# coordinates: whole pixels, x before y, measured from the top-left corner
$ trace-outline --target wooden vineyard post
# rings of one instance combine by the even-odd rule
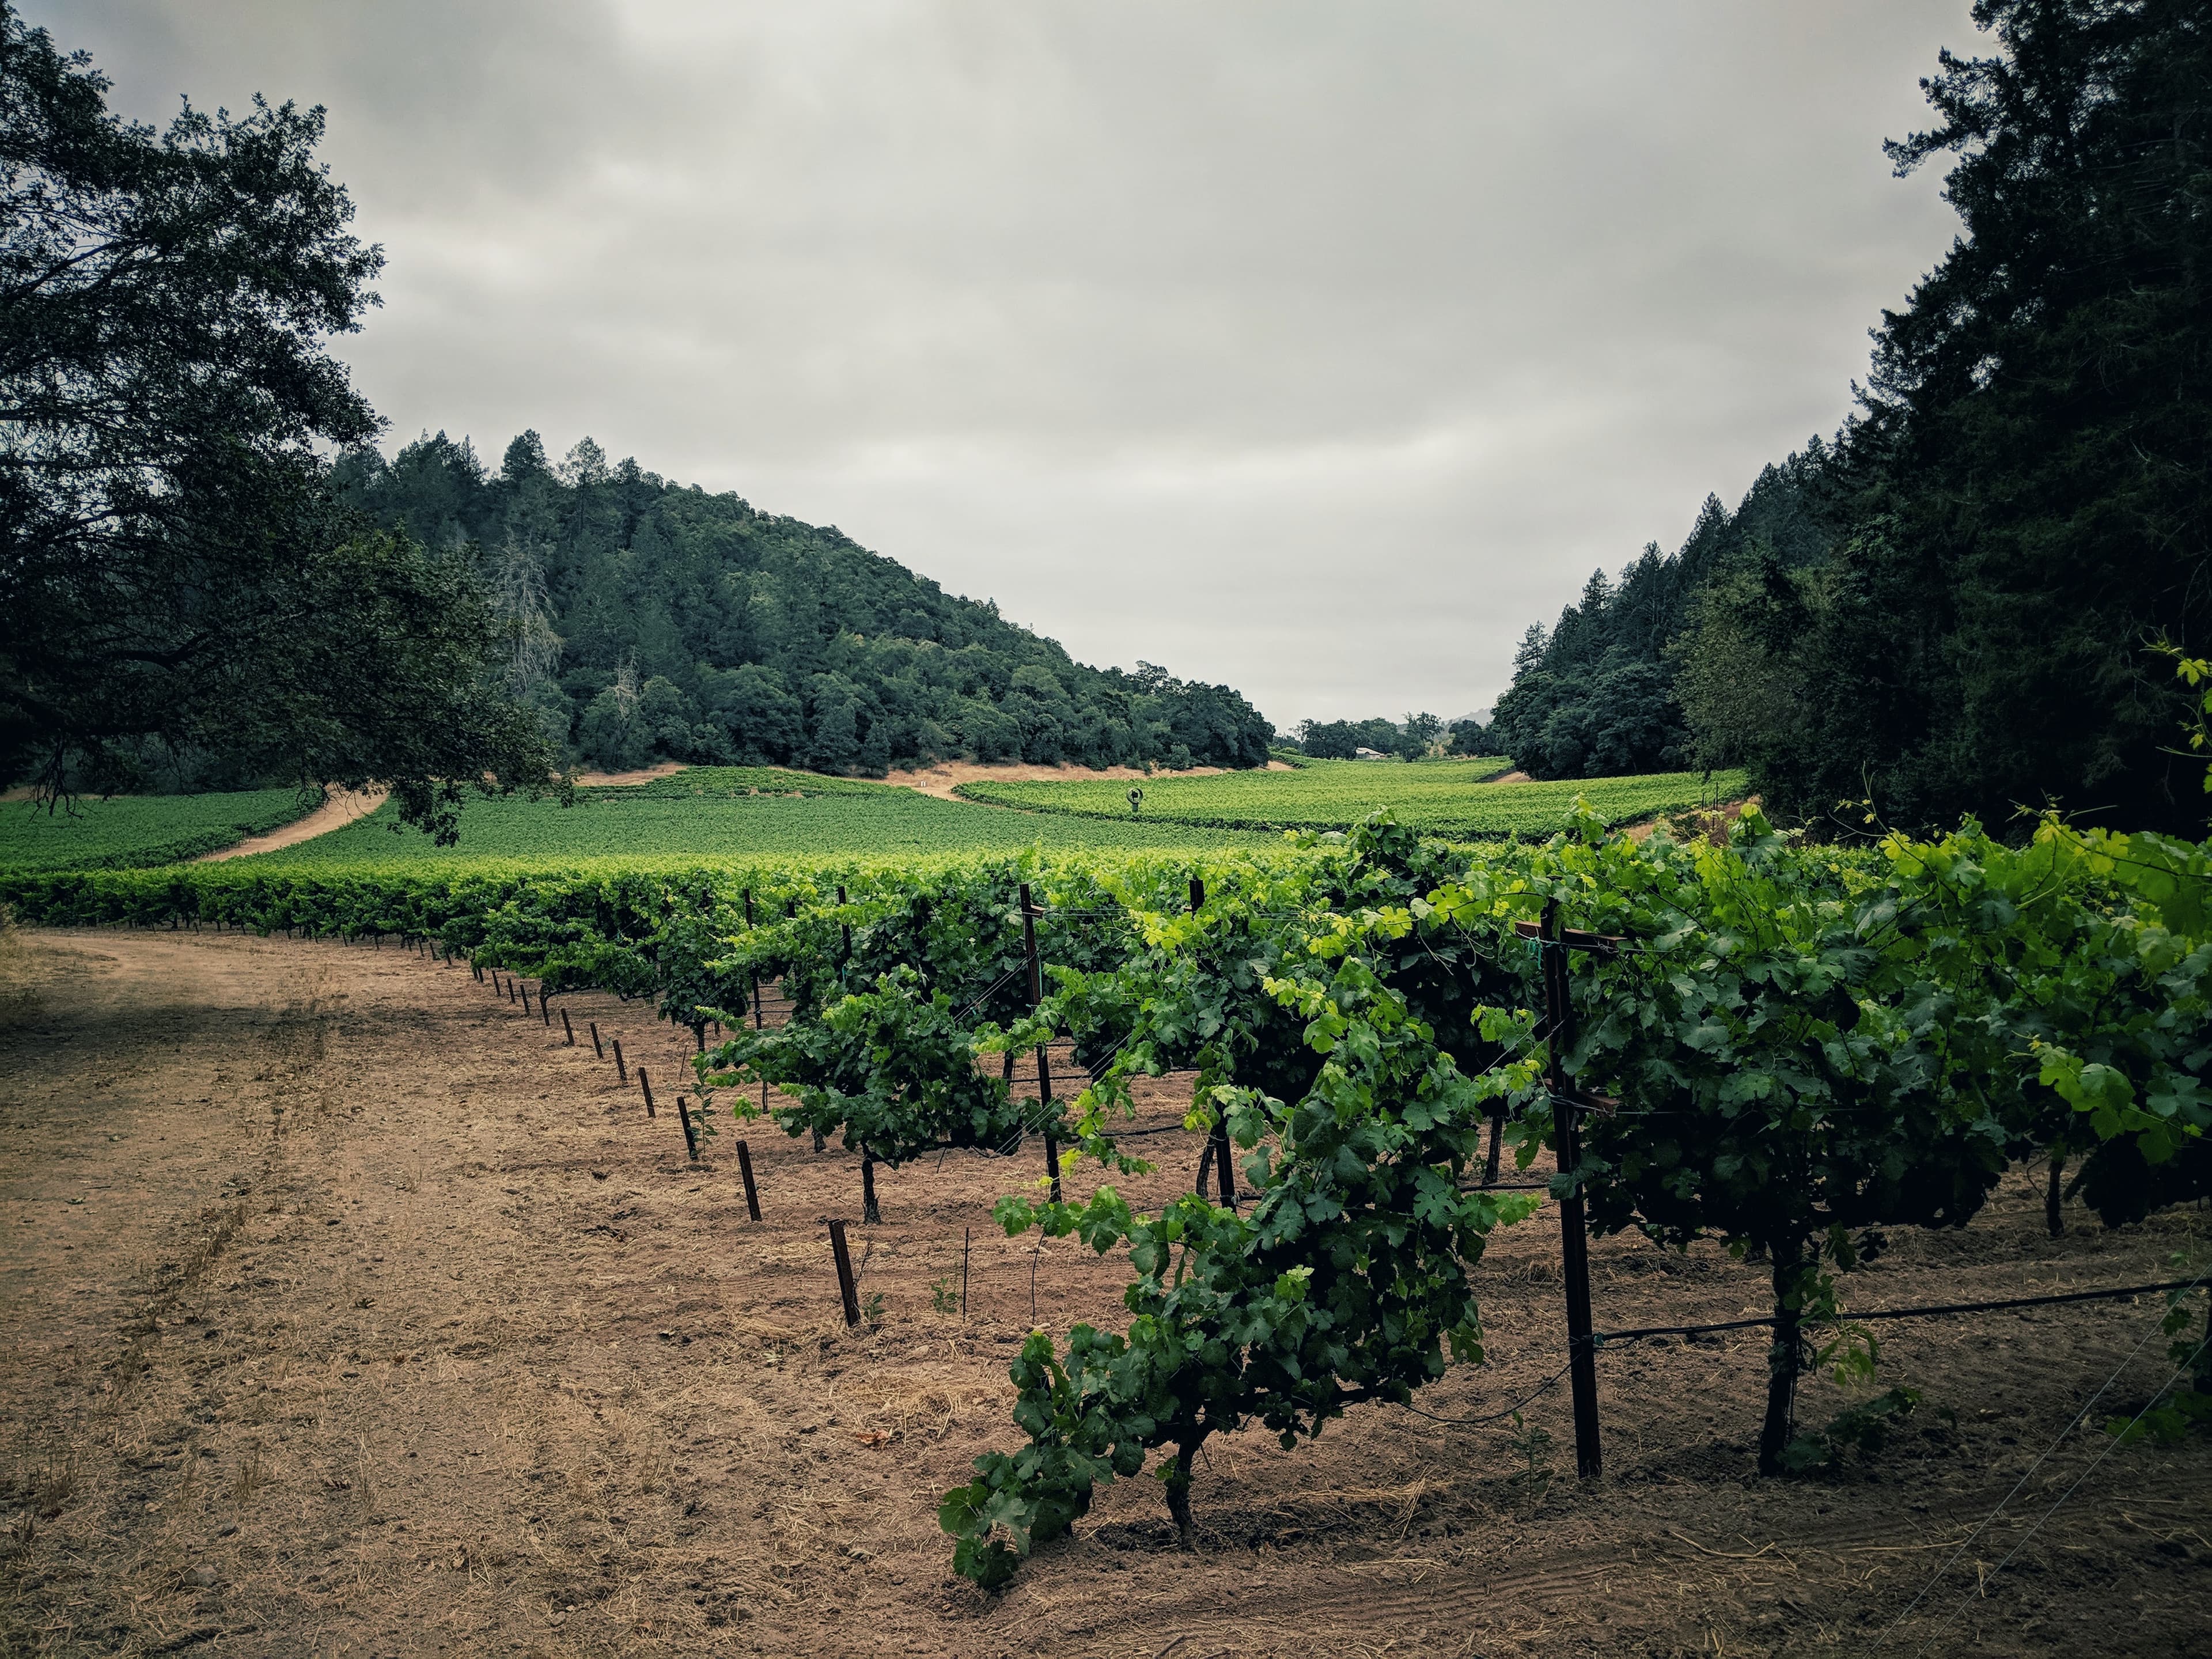
[[[969,1269],[969,1259],[972,1239],[972,1229],[963,1226],[963,1243],[961,1286],[961,1316],[964,1322],[968,1316],[968,1296]]]
[[[550,1004],[541,980],[539,988],[539,1005],[542,1024],[550,1030]]]
[[[621,1082],[626,1085],[628,1081],[628,1073],[621,1044],[618,1037],[611,1039],[613,1055],[618,1069],[618,1077]]]
[[[686,1144],[689,1161],[695,1164],[699,1160],[697,1131],[687,1105],[685,1095],[680,1094],[675,1098]]]
[[[843,1221],[833,1218],[828,1224],[846,1324],[855,1328],[860,1322],[860,1310]]]
[[[530,994],[526,983],[517,981],[517,984],[520,990],[521,1005],[526,1013],[530,1012]]]
[[[1047,1044],[1040,1042],[1036,1048],[1040,1115],[1045,1121],[1043,1135],[1051,1202],[1060,1203],[1062,1195],[1057,1142],[1050,1121],[1053,1101]],[[1018,888],[1032,1012],[1042,1002],[1041,968],[1036,945],[1034,920],[1036,913],[1031,901],[1030,885],[1024,882]]]
[[[602,1059],[605,1057],[605,1049],[595,1022],[587,1022],[588,1029],[592,1042],[596,1057]]]
[[[637,1075],[641,1085],[648,1119],[657,1116],[653,1093],[650,1087],[649,1078],[644,1067],[641,1066]],[[619,1043],[617,1050],[619,1054]]]
[[[562,1014],[564,1033],[566,1046],[575,1046],[575,1040],[571,1023],[564,1007]]]
[[[1234,1178],[1232,1149],[1224,1118],[1216,1123],[1212,1135],[1211,1147],[1220,1203],[1233,1211],[1237,1208],[1237,1200]],[[1189,909],[1195,917],[1204,904],[1205,890],[1202,880],[1193,877],[1189,883]],[[1204,1170],[1202,1164],[1199,1182],[1199,1195],[1203,1196]]]
[[[826,1148],[826,1139],[819,1127],[813,1128],[811,1138],[812,1150],[817,1153],[822,1153]],[[787,899],[786,915],[787,921],[795,918],[796,909],[796,899]],[[768,1085],[763,1079],[763,1110],[767,1109]],[[842,897],[843,890],[842,885],[838,890]]]
[[[507,997],[512,1006],[516,1000],[516,990],[517,981],[514,975],[509,975],[507,982]]]
[[[749,1217],[752,1221],[758,1222],[762,1218],[755,1178],[747,1143],[742,1139],[736,1141],[736,1149]]]
[[[1567,1182],[1568,1194],[1559,1200],[1562,1233],[1562,1267],[1568,1323],[1570,1372],[1578,1476],[1588,1480],[1601,1474],[1601,1443],[1597,1401],[1594,1328],[1589,1272],[1584,1201],[1576,1174],[1580,1161],[1579,1121],[1583,1110],[1612,1110],[1618,1103],[1576,1089],[1565,1071],[1565,1060],[1576,1036],[1568,963],[1571,949],[1613,955],[1619,940],[1560,927],[1558,900],[1549,900],[1538,924],[1516,923],[1516,932],[1539,940],[1546,1007],[1545,1033],[1548,1053],[1547,1088],[1553,1103],[1559,1169]]]
[[[753,1018],[757,1033],[764,1029],[764,1020],[761,1003],[760,983],[757,972],[750,975],[750,992]],[[747,928],[751,929],[754,925],[751,890],[748,888],[744,890],[744,910]],[[769,1085],[764,1079],[761,1085],[763,1114],[766,1114],[769,1105]]]

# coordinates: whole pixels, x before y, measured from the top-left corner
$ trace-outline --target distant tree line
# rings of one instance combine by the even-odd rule
[[[1687,542],[1668,557],[1650,550],[1615,582],[1598,574],[1550,631],[1530,629],[1492,727],[1498,747],[1538,776],[1626,772],[1661,765],[1743,764],[1773,808],[1839,825],[1934,825],[1971,813],[1994,825],[2050,804],[2121,826],[2203,831],[2203,769],[2176,753],[2188,704],[2169,652],[2205,654],[2212,633],[2212,25],[2194,0],[1979,0],[1974,15],[1999,48],[1990,58],[1944,57],[1926,85],[1936,124],[1888,148],[1899,173],[1948,155],[1947,193],[1965,224],[1961,240],[1876,331],[1872,374],[1842,432],[1767,471],[1732,514],[1711,500]]]
[[[1486,741],[1486,728],[1480,720],[1466,719],[1449,723],[1431,713],[1410,714],[1401,722],[1380,717],[1365,720],[1302,721],[1291,737],[1281,740],[1286,747],[1314,758],[1352,759],[1364,751],[1409,760],[1436,755],[1472,756],[1492,752],[1481,746]]]
[[[1233,689],[1182,681],[1149,664],[1133,672],[1079,665],[1056,643],[1002,619],[994,605],[959,598],[829,528],[758,511],[738,496],[671,484],[629,459],[613,465],[588,437],[553,465],[534,431],[523,433],[488,470],[467,441],[427,434],[386,459],[366,447],[341,456],[334,474],[342,497],[373,520],[466,562],[490,596],[507,642],[502,670],[507,691],[538,711],[549,738],[594,766],[625,769],[655,760],[787,764],[867,775],[936,758],[1244,768],[1265,765],[1273,727]]]

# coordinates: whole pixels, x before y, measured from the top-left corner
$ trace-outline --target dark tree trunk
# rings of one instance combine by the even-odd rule
[[[2052,1237],[2063,1237],[2065,1231],[2062,1212],[2063,1194],[2062,1180],[2066,1155],[2063,1149],[2054,1149],[2051,1156],[2045,1202],[2045,1217],[2048,1233]]]
[[[1500,1163],[1504,1114],[1500,1111],[1492,1114],[1491,1117],[1487,1152],[1483,1183],[1486,1187],[1495,1185],[1498,1177]]]
[[[875,1159],[864,1150],[863,1156],[862,1176],[864,1210],[864,1224],[881,1224],[874,1176]]]
[[[1194,1548],[1194,1534],[1189,1497],[1192,1464],[1196,1447],[1194,1443],[1180,1447],[1174,1467],[1164,1482],[1167,1504],[1176,1527],[1182,1547],[1188,1551]]]
[[[2208,1296],[2206,1322],[2204,1340],[2198,1352],[2196,1363],[2195,1386],[2199,1393],[2212,1394],[2212,1296]]]
[[[1799,1277],[1802,1245],[1795,1239],[1777,1243],[1772,1252],[1772,1279],[1776,1319],[1769,1358],[1770,1375],[1765,1415],[1759,1445],[1759,1466],[1761,1474],[1774,1475],[1783,1472],[1782,1455],[1793,1433],[1795,1393],[1801,1362],[1801,1310],[1791,1304]]]

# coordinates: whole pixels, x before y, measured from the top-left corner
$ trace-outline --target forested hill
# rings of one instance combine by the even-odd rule
[[[657,759],[773,763],[877,775],[898,763],[958,757],[1088,764],[1263,766],[1272,727],[1231,688],[1186,683],[1146,664],[1133,673],[1076,664],[1059,644],[1003,619],[994,605],[957,597],[837,532],[758,511],[738,496],[671,484],[627,460],[612,466],[588,438],[554,467],[534,432],[514,440],[495,471],[442,433],[408,445],[389,461],[365,448],[343,455],[335,471],[341,494],[381,525],[475,561],[511,638],[505,666],[511,690],[541,710],[549,732],[591,764],[621,769]]]
[[[2203,836],[2206,828],[2204,666],[2212,629],[2212,211],[2211,27],[2202,0],[1978,0],[1990,56],[1945,55],[1925,88],[1936,123],[1886,147],[1900,172],[1945,159],[1944,197],[1960,216],[1962,235],[1897,309],[1883,312],[1856,410],[1832,441],[1768,472],[1734,515],[1713,505],[1673,559],[1647,554],[1615,587],[1598,578],[1549,635],[1531,631],[1489,743],[1540,775],[1642,770],[1671,758],[1742,766],[1772,811],[1856,833],[1870,823],[1936,829],[1968,816],[2019,834],[2048,807],[2117,827]]]
[[[1654,542],[1613,581],[1602,568],[1592,574],[1578,599],[1564,609],[1552,630],[1531,623],[1515,657],[1513,684],[1497,702],[1483,744],[1544,779],[1648,773],[1708,760],[1692,737],[1678,693],[1685,639],[1698,617],[1698,597],[1717,573],[1758,562],[1801,570],[1822,560],[1833,534],[1822,503],[1821,475],[1831,459],[1819,438],[1782,464],[1767,465],[1733,514],[1711,494],[1681,548],[1666,556]]]

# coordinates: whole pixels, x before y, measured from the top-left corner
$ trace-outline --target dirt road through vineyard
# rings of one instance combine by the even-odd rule
[[[989,1202],[1038,1174],[1038,1149],[883,1173],[884,1224],[860,1227],[858,1160],[751,1129],[766,1220],[748,1222],[726,1128],[691,1165],[673,1111],[686,1036],[608,997],[557,998],[550,1026],[467,975],[398,949],[179,932],[0,934],[0,1652],[64,1655],[1086,1654],[1137,1659],[1332,1654],[1913,1654],[2212,1655],[2209,1443],[2113,1449],[2094,1431],[2051,1443],[2118,1369],[2092,1415],[2133,1413],[2166,1374],[2154,1299],[1883,1327],[1883,1380],[1923,1389],[1926,1404],[1886,1449],[1824,1480],[1761,1483],[1750,1474],[1765,1349],[1756,1332],[1604,1354],[1607,1478],[1577,1486],[1563,1387],[1540,1395],[1515,1425],[1453,1426],[1364,1406],[1294,1453],[1255,1431],[1212,1445],[1194,1486],[1200,1548],[1180,1553],[1149,1478],[1111,1486],[1071,1542],[1048,1547],[994,1600],[951,1577],[934,1504],[982,1449],[1017,1447],[1005,1367],[1028,1328],[1119,1316],[1115,1262],[997,1233]],[[1965,1233],[1905,1236],[1848,1291],[1858,1306],[1897,1305],[2171,1278],[2177,1251],[2202,1264],[2212,1230],[2192,1211],[2112,1234],[2076,1210],[2066,1239],[2044,1237],[2037,1194],[2018,1172]],[[1562,1361],[1554,1219],[1502,1232],[1479,1271],[1493,1364],[1455,1373],[1419,1401],[1442,1417],[1483,1416],[1534,1389]],[[1759,1310],[1765,1273],[1708,1249],[1683,1259],[1615,1239],[1594,1249],[1600,1325],[1727,1319]],[[1198,1152],[1171,1080],[1146,1103],[1160,1173],[1124,1187],[1152,1203],[1188,1181]],[[848,1218],[878,1323],[844,1329],[822,1218]],[[591,1050],[588,1020],[652,1073],[659,1117]],[[1956,1565],[1883,1649],[1875,1640],[1961,1543]],[[1804,1419],[1824,1421],[1842,1398],[1826,1381],[1808,1387]],[[966,1319],[958,1313],[963,1229],[971,1231]]]

